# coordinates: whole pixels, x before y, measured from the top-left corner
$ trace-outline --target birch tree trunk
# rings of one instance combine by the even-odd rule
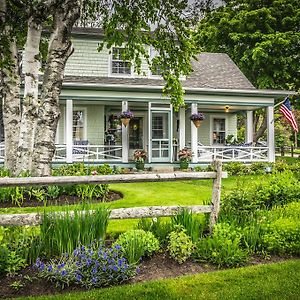
[[[3,69],[2,73],[3,79],[3,120],[4,128],[5,150],[5,157],[4,166],[8,169],[14,174],[15,170],[16,155],[16,151],[18,144],[19,133],[20,113],[20,81],[18,56],[18,52],[17,48],[16,41],[13,39],[10,45],[11,61],[11,65],[9,69]]]
[[[59,97],[64,76],[64,71],[67,60],[72,53],[73,49],[70,36],[73,25],[80,15],[80,0],[71,0],[63,2],[60,7],[56,8],[54,15],[54,30],[50,39],[47,63],[44,75],[43,84],[41,95],[41,104],[38,113],[38,120],[36,130],[34,145],[34,150],[32,164],[32,174],[35,176],[46,176],[51,175],[51,165],[55,150],[55,137],[60,114],[59,103]]]
[[[16,174],[19,174],[24,171],[31,171],[31,166],[33,149],[34,137],[36,127],[38,107],[38,80],[40,63],[39,60],[39,48],[41,37],[42,28],[40,24],[38,24],[32,16],[28,21],[28,28],[24,60],[24,71],[25,75],[24,80],[24,96],[22,106],[22,114],[21,118],[19,140],[17,152]]]

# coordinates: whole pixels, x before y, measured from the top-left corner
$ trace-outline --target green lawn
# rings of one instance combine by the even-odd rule
[[[152,300],[159,299],[163,299],[167,300],[172,299],[237,299],[276,299],[280,300],[285,299],[293,300],[300,299],[300,259],[278,263],[265,265],[259,265],[235,269],[224,270],[208,273],[163,280],[154,281],[145,283],[112,287],[103,289],[96,289],[85,292],[38,297],[34,299],[74,299],[78,300],[83,299],[107,299],[111,300],[116,299],[129,300],[138,299],[147,299]],[[26,300],[32,298],[22,298]]]
[[[92,207],[103,205],[109,206],[111,208],[120,208],[146,206],[175,205],[199,205],[210,202],[212,190],[212,180],[193,180],[191,181],[163,182],[137,183],[117,184],[111,184],[109,188],[120,192],[124,195],[123,199],[109,203],[103,203],[93,204]],[[236,188],[237,183],[242,185],[245,184],[250,185],[262,179],[262,176],[245,176],[241,177],[233,176],[222,181],[222,193]],[[138,220],[110,220],[109,225],[108,232],[120,232],[125,231],[134,227]],[[13,213],[23,213],[40,212],[44,210],[44,207],[39,207],[37,208],[31,207],[25,208],[4,208],[0,209],[0,213],[4,214]],[[55,207],[46,207],[45,210],[58,210],[62,208],[57,206]]]

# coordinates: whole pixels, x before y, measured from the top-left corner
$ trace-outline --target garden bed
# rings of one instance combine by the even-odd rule
[[[56,199],[52,200],[48,200],[44,202],[34,198],[32,199],[25,198],[22,203],[14,203],[9,201],[5,202],[0,202],[0,208],[24,207],[36,207],[45,206],[45,202],[47,206],[59,206],[70,205],[79,204],[83,202],[81,197],[68,195],[61,195]],[[122,199],[123,198],[123,194],[121,192],[110,190],[105,198],[94,198],[91,200],[89,200],[89,203],[110,202],[111,202]]]
[[[218,270],[214,265],[207,263],[197,263],[189,260],[182,264],[179,264],[165,254],[159,253],[150,258],[143,261],[139,267],[140,270],[136,277],[127,282],[127,284],[131,284],[139,282],[146,282],[152,280],[177,277],[179,276],[195,274],[211,272]],[[8,298],[28,296],[51,295],[61,293],[68,293],[74,291],[85,291],[85,289],[76,285],[69,286],[62,290],[56,287],[54,283],[45,280],[37,277],[37,272],[28,267],[17,275],[12,277],[4,277],[0,278],[0,284],[1,288],[0,293],[0,298]],[[252,258],[247,265],[267,264],[291,259],[293,258],[274,256],[268,259],[263,259],[259,257]]]

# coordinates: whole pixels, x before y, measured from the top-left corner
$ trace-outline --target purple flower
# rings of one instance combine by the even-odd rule
[[[63,276],[67,275],[67,271],[65,270],[64,269],[61,273],[62,277]]]
[[[112,269],[112,270],[116,272],[117,270],[118,272],[118,267],[114,265]]]
[[[136,269],[136,273],[140,273],[140,268],[138,266]]]
[[[117,244],[118,245],[116,245],[113,247],[117,250],[120,250],[122,247],[121,246]]]
[[[97,278],[96,277],[92,277],[92,282],[95,283],[97,282]]]
[[[76,274],[76,279],[77,281],[81,281],[82,280],[82,276],[80,274]]]
[[[97,273],[97,268],[96,267],[92,269],[91,273],[93,274]]]
[[[53,266],[51,265],[49,265],[47,269],[49,273],[50,272],[53,270]]]

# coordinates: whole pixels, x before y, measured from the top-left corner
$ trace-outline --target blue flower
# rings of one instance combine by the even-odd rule
[[[49,273],[50,272],[53,270],[53,266],[51,265],[49,265],[47,269]]]
[[[92,277],[92,282],[95,283],[97,282],[97,278],[96,277]]]
[[[76,279],[77,281],[81,281],[82,280],[82,276],[80,274],[76,274]]]
[[[107,253],[105,251],[103,254],[103,259],[107,260],[105,259],[107,259]]]
[[[121,267],[123,263],[123,260],[122,259],[118,259],[118,266]]]
[[[67,275],[67,271],[65,270],[64,269],[61,273],[62,276],[66,276]]]
[[[114,272],[118,271],[118,267],[114,265],[112,269],[114,270],[112,271],[116,271]]]
[[[121,246],[117,244],[118,245],[116,245],[113,247],[117,250],[120,250],[122,247]]]
[[[60,269],[64,267],[65,265],[65,263],[62,263],[58,265],[57,268]]]
[[[89,266],[92,262],[92,261],[89,257],[86,261],[86,265]]]
[[[136,269],[136,273],[139,273],[140,272],[140,268],[138,266]]]
[[[91,272],[93,274],[97,273],[97,268],[93,268]]]
[[[102,270],[103,271],[105,272],[107,269],[106,267],[103,267]]]
[[[44,263],[41,262],[39,268],[40,271],[43,271],[45,267]]]

